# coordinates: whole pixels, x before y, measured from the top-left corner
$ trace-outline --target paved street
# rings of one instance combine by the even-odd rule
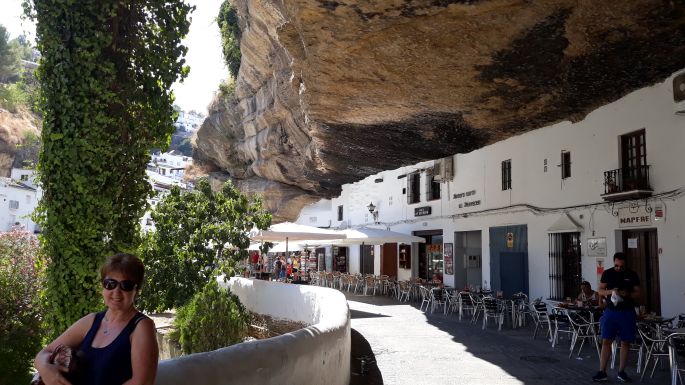
[[[505,328],[499,333],[493,321],[485,332],[480,325],[473,325],[466,321],[459,321],[457,315],[426,315],[418,310],[418,304],[402,304],[391,298],[379,296],[364,296],[346,293],[352,314],[352,328],[359,332],[370,344],[385,384],[442,384],[587,384],[592,383],[590,378],[597,370],[597,354],[593,348],[585,346],[580,358],[568,358],[568,344],[564,340],[554,351],[544,337],[532,338],[532,329],[528,327],[516,330]],[[645,384],[669,384],[667,362],[662,368],[657,368],[654,379],[645,378]],[[626,370],[636,383],[640,381],[633,365]],[[609,370],[610,383],[617,383],[615,371]],[[637,356],[636,352],[631,352],[633,362]]]

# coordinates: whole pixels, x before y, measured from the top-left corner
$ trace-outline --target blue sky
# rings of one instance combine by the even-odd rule
[[[196,6],[196,10],[192,15],[192,22],[190,31],[183,43],[190,48],[186,57],[187,64],[191,67],[190,74],[183,84],[178,83],[173,86],[176,97],[176,103],[186,110],[192,109],[206,114],[206,108],[222,80],[228,77],[228,71],[223,61],[221,50],[221,42],[219,32],[215,20],[222,0],[189,0],[188,2]],[[21,5],[22,0],[0,0],[2,4],[2,12],[0,12],[0,23],[6,27],[12,39],[25,31],[31,36],[35,35],[35,26],[29,21],[20,20],[23,12]]]

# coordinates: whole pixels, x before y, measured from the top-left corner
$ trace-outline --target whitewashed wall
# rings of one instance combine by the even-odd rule
[[[300,330],[264,340],[242,343],[210,352],[200,353],[160,362],[155,385],[181,385],[192,384],[215,385],[240,384],[272,384],[276,385],[315,384],[348,385],[350,380],[350,363],[351,335],[349,309],[344,295],[336,290],[324,288],[247,279],[233,277],[227,285],[233,293],[237,295],[246,308],[256,313],[268,315],[274,318],[303,322],[312,325]]]
[[[425,172],[421,173],[421,202],[409,205],[402,189],[407,187],[407,178],[397,178],[413,171],[433,167],[431,161],[382,172],[356,183],[344,185],[340,197],[330,200],[333,227],[341,224],[335,215],[338,206],[343,204],[347,225],[379,227],[405,233],[422,230],[443,229],[444,242],[454,243],[454,231],[480,230],[482,235],[482,280],[490,282],[490,250],[489,227],[524,224],[528,226],[529,281],[531,296],[549,296],[548,228],[560,217],[561,213],[535,214],[528,210],[508,206],[523,204],[555,209],[573,206],[599,204],[590,208],[566,209],[570,216],[584,228],[581,237],[583,247],[582,268],[584,278],[591,282],[596,282],[595,259],[587,256],[587,238],[607,237],[607,266],[611,266],[611,257],[620,243],[620,233],[617,218],[611,214],[611,203],[605,204],[600,195],[604,193],[603,171],[620,168],[619,136],[645,128],[647,161],[650,166],[650,181],[655,194],[685,188],[685,169],[681,154],[685,146],[685,116],[674,115],[672,76],[661,83],[635,91],[616,101],[597,109],[576,123],[566,121],[526,133],[466,154],[455,154],[455,179],[442,185],[441,200],[425,202]],[[649,204],[664,203],[666,208],[666,220],[653,223],[658,233],[662,313],[671,314],[685,311],[685,281],[681,278],[685,269],[685,197],[674,200],[652,198]],[[501,191],[501,161],[512,159],[512,190]],[[571,151],[571,177],[562,181],[560,164],[562,151]],[[372,201],[379,209],[379,223],[374,225],[366,207]],[[432,216],[414,217],[414,207],[432,207]],[[314,210],[303,210],[298,222],[307,223],[307,216],[326,216]],[[481,205],[459,208],[460,203],[479,200]],[[412,255],[412,275],[416,275],[416,247]],[[455,199],[456,194],[475,190],[475,195]],[[409,278],[409,270],[398,269],[399,279]],[[354,255],[350,256],[350,270],[355,273]],[[477,213],[482,210],[506,208],[497,212]],[[454,284],[454,277],[445,276],[446,284]],[[615,208],[627,206],[628,202],[616,203]],[[543,171],[545,158],[547,162],[547,172]],[[383,178],[381,184],[374,181]]]
[[[29,218],[37,206],[39,198],[38,191],[32,188],[25,188],[14,186],[14,182],[8,178],[2,178],[0,181],[0,231],[10,231],[16,222],[27,231],[31,233],[35,232],[36,224]],[[18,202],[18,208],[11,208],[10,204],[11,200]]]

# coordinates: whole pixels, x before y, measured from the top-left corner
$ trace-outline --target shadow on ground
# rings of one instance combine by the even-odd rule
[[[382,375],[376,363],[375,356],[368,341],[356,329],[351,329],[351,378],[350,385],[383,385],[383,380]]]
[[[418,324],[409,324],[410,320],[401,327],[436,328],[451,336],[451,342],[446,335],[444,343],[452,342],[463,345],[467,352],[478,359],[486,361],[500,368],[520,383],[528,385],[571,385],[592,383],[591,376],[598,370],[598,356],[594,346],[585,344],[579,356],[575,353],[569,358],[569,341],[567,337],[561,340],[556,347],[552,348],[545,331],[538,332],[537,338],[533,339],[532,321],[522,328],[513,329],[509,326],[504,326],[500,332],[491,320],[484,331],[482,330],[482,319],[476,324],[470,323],[470,315],[460,322],[456,314],[445,315],[437,312],[433,314],[424,313],[425,319]],[[461,364],[458,360],[445,359],[442,347],[436,346],[435,353],[416,361],[417,366],[422,362],[428,363],[437,359],[441,364],[455,367],[454,374],[449,383],[470,384],[469,372],[462,372],[458,369]],[[379,310],[391,305],[402,307],[411,306],[418,311],[419,305],[415,303],[400,303],[393,298],[383,296],[367,297],[347,293],[348,300],[360,302],[375,306],[382,306]],[[649,379],[649,373],[645,376],[644,384],[670,384],[668,362],[664,364],[657,367],[653,378]],[[639,381],[640,374],[636,373],[637,359],[637,352],[631,351],[627,371],[635,383]],[[608,368],[610,383],[618,383],[616,376],[617,369]],[[373,346],[376,351],[384,351],[386,346]],[[415,370],[428,370],[428,368],[421,368],[414,366]],[[373,333],[373,329],[368,329],[365,333]],[[369,334],[368,339],[378,340]],[[402,330],[397,330],[398,336],[402,334]],[[386,318],[377,318],[381,323]],[[397,317],[390,311],[391,317]]]

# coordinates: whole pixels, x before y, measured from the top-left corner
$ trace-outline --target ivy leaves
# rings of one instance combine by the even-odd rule
[[[97,271],[106,254],[115,251],[133,250],[139,242],[138,218],[142,215],[151,188],[144,175],[150,148],[164,147],[174,130],[173,95],[170,90],[173,83],[187,75],[188,69],[183,58],[187,50],[180,42],[190,28],[189,16],[194,8],[179,0],[152,0],[138,1],[102,0],[60,1],[33,0],[24,2],[26,13],[37,21],[37,40],[42,56],[37,76],[42,86],[41,106],[44,114],[42,137],[43,144],[38,167],[44,192],[37,217],[43,226],[43,245],[52,262],[48,269],[48,287],[45,297],[54,313],[45,318],[52,323],[52,335],[58,334],[81,316],[102,306],[99,294]]]

